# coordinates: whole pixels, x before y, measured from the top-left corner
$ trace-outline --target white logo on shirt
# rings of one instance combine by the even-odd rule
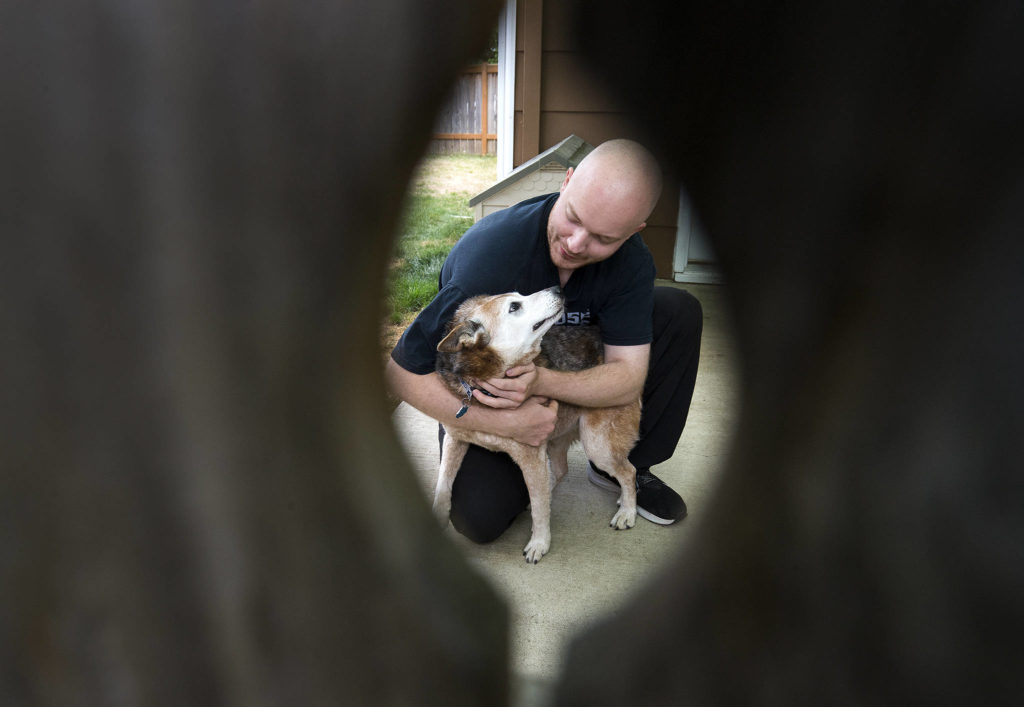
[[[568,325],[572,326],[585,325],[589,325],[591,318],[590,311],[588,310],[584,312],[564,312],[557,323],[557,325]]]

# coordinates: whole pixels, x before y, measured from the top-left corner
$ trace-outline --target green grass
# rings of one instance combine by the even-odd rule
[[[437,292],[438,274],[448,252],[462,234],[473,222],[471,208],[467,205],[470,195],[466,193],[453,193],[437,195],[411,193],[407,195],[403,210],[399,237],[389,279],[388,318],[395,325],[425,307]]]

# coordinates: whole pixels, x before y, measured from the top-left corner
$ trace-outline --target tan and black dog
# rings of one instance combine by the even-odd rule
[[[550,548],[550,510],[551,490],[566,474],[568,446],[580,439],[589,460],[618,480],[622,490],[617,511],[609,524],[618,530],[634,527],[636,515],[635,469],[626,458],[639,437],[640,400],[623,406],[604,408],[583,408],[559,401],[555,430],[545,443],[535,447],[490,434],[446,427],[433,508],[440,521],[446,525],[450,516],[452,486],[469,444],[508,453],[523,472],[531,503],[532,536],[523,553],[527,561],[535,564]],[[603,355],[597,327],[552,327],[562,313],[563,299],[557,286],[526,296],[516,293],[468,298],[458,309],[444,338],[439,344],[436,371],[452,392],[464,401],[459,417],[467,412],[472,401],[472,382],[503,376],[508,369],[534,361],[536,365],[559,370],[581,370],[602,363]]]

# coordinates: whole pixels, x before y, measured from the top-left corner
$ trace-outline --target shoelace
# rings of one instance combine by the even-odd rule
[[[647,473],[638,473],[636,475],[636,481],[637,487],[646,486],[659,483],[659,480],[653,474]]]

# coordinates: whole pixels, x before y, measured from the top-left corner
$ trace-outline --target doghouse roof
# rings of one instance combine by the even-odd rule
[[[497,193],[526,176],[553,162],[559,163],[567,169],[571,167],[576,167],[579,163],[594,147],[579,137],[573,134],[563,140],[557,144],[516,168],[508,176],[472,198],[468,203],[471,207]]]

